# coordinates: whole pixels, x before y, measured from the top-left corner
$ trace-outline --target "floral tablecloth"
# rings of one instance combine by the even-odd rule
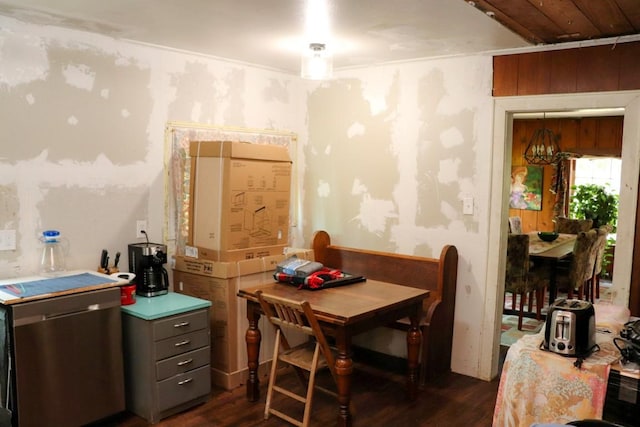
[[[551,242],[546,242],[542,240],[538,237],[537,232],[528,233],[530,234],[529,253],[532,254],[537,254],[548,250],[561,245],[570,240],[575,240],[577,235],[573,234],[559,234],[557,239]]]
[[[525,336],[509,348],[503,367],[493,419],[493,427],[528,427],[534,423],[550,423],[565,424],[570,421],[581,419],[602,419],[610,365],[620,358],[620,353],[612,342],[614,333],[596,333],[596,342],[601,349],[584,360],[580,368],[573,365],[577,358],[567,357],[539,349],[544,337],[544,328],[539,334]]]

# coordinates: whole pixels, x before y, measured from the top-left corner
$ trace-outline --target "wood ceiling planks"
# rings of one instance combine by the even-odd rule
[[[637,34],[640,33],[640,1],[636,0],[474,0],[465,0],[481,11],[487,14],[528,41],[535,44],[551,44],[598,39]]]

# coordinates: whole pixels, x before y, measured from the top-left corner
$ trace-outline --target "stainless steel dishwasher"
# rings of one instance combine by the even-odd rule
[[[36,426],[78,426],[93,422],[125,410],[120,301],[119,287],[111,288],[9,305],[10,330],[13,364],[11,409],[13,413],[13,424],[23,427]]]

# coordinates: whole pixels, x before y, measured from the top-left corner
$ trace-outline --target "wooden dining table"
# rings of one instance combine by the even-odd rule
[[[576,239],[576,234],[566,234],[560,233],[557,239],[551,242],[544,241],[539,238],[537,232],[529,232],[529,256],[530,260],[547,264],[550,270],[549,285],[549,302],[553,303],[557,296],[557,291],[556,280],[558,261],[569,258],[572,254]]]
[[[353,423],[350,411],[353,362],[351,356],[352,336],[409,317],[411,326],[407,332],[407,397],[412,400],[416,398],[418,387],[418,369],[421,334],[419,326],[423,300],[429,296],[430,291],[368,279],[363,282],[321,290],[300,290],[291,285],[274,282],[239,290],[238,296],[247,299],[247,315],[249,326],[245,336],[247,349],[249,376],[246,386],[247,400],[256,402],[259,398],[259,389],[258,370],[261,333],[257,326],[261,315],[261,309],[255,293],[260,290],[266,295],[272,295],[297,301],[308,301],[317,317],[325,335],[335,339],[338,354],[335,363],[337,378],[338,400],[339,407],[337,426],[349,426]]]

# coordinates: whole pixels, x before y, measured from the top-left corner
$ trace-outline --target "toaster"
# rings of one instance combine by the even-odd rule
[[[544,349],[565,356],[573,356],[577,357],[586,356],[596,347],[595,336],[595,311],[593,305],[588,301],[576,299],[558,299],[550,306],[547,316],[545,327]]]

